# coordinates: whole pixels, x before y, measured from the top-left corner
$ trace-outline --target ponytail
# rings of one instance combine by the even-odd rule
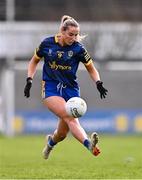
[[[70,16],[66,15],[64,15],[63,17],[62,15],[60,27],[60,33],[62,30],[65,31],[67,30],[69,26],[78,27],[80,30],[80,25],[79,24],[75,19]],[[78,34],[77,41],[79,42],[85,38],[86,37]]]
[[[63,16],[62,16],[61,20],[61,24],[63,24],[66,20],[71,19],[73,19],[71,16],[65,15]]]

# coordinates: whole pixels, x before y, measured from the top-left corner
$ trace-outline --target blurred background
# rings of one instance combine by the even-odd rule
[[[102,81],[109,92],[107,99],[101,100],[95,86],[82,65],[80,65],[78,73],[78,79],[81,89],[81,95],[86,101],[88,105],[88,110],[85,116],[81,118],[80,122],[88,132],[95,131],[106,133],[119,133],[127,134],[129,133],[138,134],[142,133],[142,43],[142,0],[106,0],[108,1],[100,0],[51,0],[1,0],[0,3],[0,133],[8,136],[12,136],[16,134],[26,134],[49,133],[56,128],[57,118],[44,107],[43,108],[41,96],[41,81],[42,61],[38,67],[36,75],[34,79],[30,98],[26,99],[23,93],[27,75],[27,66],[29,61],[33,54],[35,49],[45,37],[58,33],[61,17],[66,14],[75,18],[80,23],[82,35],[87,35],[83,43],[94,60],[95,65],[100,73]]]

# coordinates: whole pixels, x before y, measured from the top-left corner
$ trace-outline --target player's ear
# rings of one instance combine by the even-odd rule
[[[63,26],[61,29],[61,33],[64,34],[65,32],[65,28]]]

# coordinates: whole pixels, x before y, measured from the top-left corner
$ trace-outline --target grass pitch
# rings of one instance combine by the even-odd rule
[[[142,146],[142,136],[107,136],[101,135],[100,140],[100,145],[102,152],[99,157],[95,157],[73,138],[69,137],[65,140],[56,146],[51,155],[49,160],[42,159],[41,152],[45,141],[43,136],[20,136],[9,139],[0,135],[0,178],[3,179],[116,179],[125,179],[123,178],[132,179],[142,179],[142,152],[141,154]]]

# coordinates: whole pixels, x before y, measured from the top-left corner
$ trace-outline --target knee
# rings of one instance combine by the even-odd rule
[[[78,118],[68,117],[63,119],[65,120],[64,121],[69,125],[74,124],[78,124]]]

